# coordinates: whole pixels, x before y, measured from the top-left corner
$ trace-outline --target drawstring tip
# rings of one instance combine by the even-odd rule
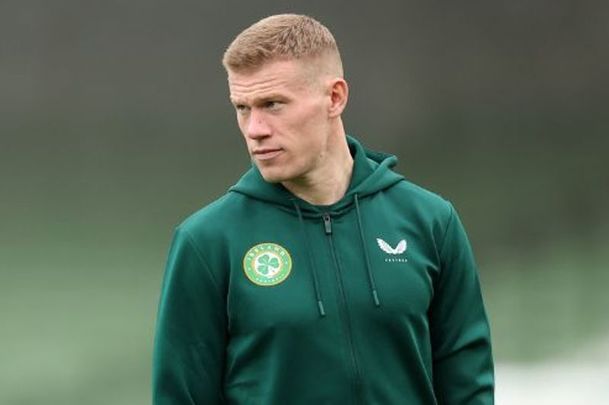
[[[380,302],[378,298],[377,292],[376,290],[372,290],[373,299],[376,306],[376,307],[380,307]]]
[[[320,315],[323,317],[326,315],[325,310],[323,304],[324,303],[320,300],[317,301]]]

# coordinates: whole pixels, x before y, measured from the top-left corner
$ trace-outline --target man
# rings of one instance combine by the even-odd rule
[[[493,404],[493,369],[488,325],[471,248],[451,203],[411,183],[391,170],[397,158],[365,149],[356,139],[346,136],[341,117],[349,96],[340,57],[333,35],[317,21],[301,15],[277,15],[261,20],[241,33],[228,48],[222,60],[228,74],[230,96],[254,166],[223,197],[189,217],[177,228],[169,255],[158,314],[154,357],[153,388],[154,404],[166,404]]]

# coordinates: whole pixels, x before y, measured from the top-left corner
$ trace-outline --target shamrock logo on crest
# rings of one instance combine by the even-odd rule
[[[264,275],[269,275],[270,268],[276,269],[280,267],[279,261],[276,257],[272,257],[267,254],[265,254],[258,258],[258,264],[256,267],[256,271]]]

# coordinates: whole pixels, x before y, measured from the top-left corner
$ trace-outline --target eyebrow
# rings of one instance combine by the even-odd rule
[[[253,98],[251,104],[256,105],[260,105],[266,102],[274,100],[285,100],[288,98],[284,95],[280,95],[279,93],[270,93],[270,94],[262,96],[263,97]],[[230,100],[232,104],[237,105],[247,104],[246,100],[235,97],[234,99],[231,95]]]

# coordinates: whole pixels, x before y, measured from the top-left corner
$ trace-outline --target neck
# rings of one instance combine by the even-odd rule
[[[341,136],[336,137],[332,144],[328,145],[326,154],[322,159],[321,163],[314,172],[309,173],[302,179],[287,181],[282,183],[284,187],[296,196],[314,205],[330,205],[336,203],[345,195],[350,183],[353,170],[353,159],[350,153],[344,132]]]

